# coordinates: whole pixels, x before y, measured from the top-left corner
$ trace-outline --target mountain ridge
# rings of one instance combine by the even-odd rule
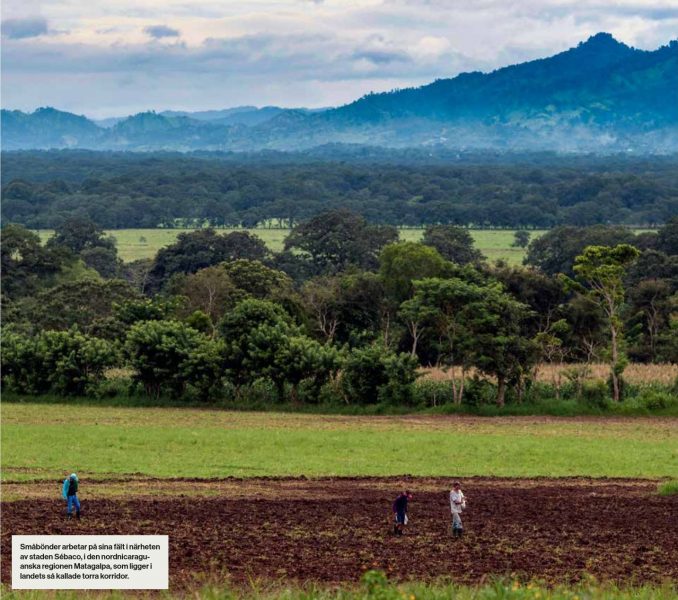
[[[381,145],[394,148],[443,145],[451,148],[516,150],[673,152],[678,150],[678,40],[654,50],[638,50],[616,40],[608,33],[598,33],[576,46],[552,56],[498,68],[488,73],[471,72],[437,80],[422,86],[365,95],[345,105],[324,110],[244,107],[214,111],[149,111],[125,117],[104,128],[84,117],[47,107],[30,113],[2,110],[3,150],[66,147],[135,150],[228,150],[233,151],[298,150],[330,143]]]

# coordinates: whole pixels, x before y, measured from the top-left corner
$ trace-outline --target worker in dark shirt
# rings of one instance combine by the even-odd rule
[[[392,508],[395,517],[394,532],[397,535],[402,535],[404,528],[407,523],[407,511],[408,501],[412,499],[412,495],[409,491],[405,491],[398,496],[393,503]]]
[[[67,501],[67,516],[70,520],[72,516],[72,509],[75,508],[77,518],[80,519],[81,514],[80,512],[81,508],[79,500],[77,497],[79,482],[77,474],[73,473],[63,481],[62,488],[62,498]]]

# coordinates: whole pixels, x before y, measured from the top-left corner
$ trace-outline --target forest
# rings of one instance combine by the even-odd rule
[[[678,212],[678,162],[675,156],[653,158],[537,155],[466,155],[440,150],[383,151],[372,155],[369,148],[344,148],[286,155],[279,153],[236,154],[100,153],[83,151],[3,152],[2,221],[18,223],[32,229],[54,229],[71,217],[89,218],[104,229],[172,227],[218,227],[292,226],[325,211],[344,207],[376,224],[417,227],[441,223],[480,228],[549,228],[560,225],[587,226],[598,224],[652,227],[665,223]]]
[[[637,234],[623,226],[557,227],[529,243],[525,267],[487,262],[475,248],[468,230],[450,225],[427,226],[421,243],[399,241],[396,227],[372,223],[359,214],[340,208],[298,223],[291,231],[281,252],[271,252],[255,234],[235,231],[225,235],[210,227],[180,234],[176,242],[160,250],[154,258],[122,263],[114,243],[98,224],[84,217],[67,218],[43,246],[37,234],[16,223],[2,229],[3,336],[2,379],[5,390],[27,395],[54,394],[61,396],[140,394],[156,400],[241,402],[249,406],[289,402],[293,405],[386,406],[502,406],[551,398],[584,402],[600,409],[609,403],[638,402],[649,408],[665,408],[676,401],[675,384],[632,384],[623,377],[628,363],[678,363],[678,217],[655,231]],[[607,382],[587,379],[594,362],[607,365]],[[444,383],[421,379],[423,368],[445,372]],[[537,371],[555,364],[554,377],[545,383]]]

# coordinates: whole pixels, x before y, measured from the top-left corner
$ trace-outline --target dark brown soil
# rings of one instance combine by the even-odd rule
[[[340,479],[229,480],[226,485],[215,482],[210,496],[210,484],[195,482],[195,495],[190,480],[177,485],[179,495],[143,496],[136,484],[133,497],[97,497],[93,490],[83,498],[83,520],[65,521],[63,501],[37,499],[2,502],[2,582],[11,580],[11,535],[18,534],[169,534],[170,544],[170,576],[173,588],[184,587],[195,577],[226,573],[236,584],[252,578],[312,580],[327,583],[355,582],[366,569],[379,568],[395,579],[429,579],[446,576],[463,583],[476,583],[491,575],[508,575],[562,583],[577,580],[588,572],[600,579],[636,583],[678,578],[678,496],[661,497],[656,494],[656,483],[619,480],[509,480],[472,478],[463,481],[469,503],[463,516],[466,534],[462,541],[451,539],[447,496],[451,480],[425,478],[393,479]],[[391,535],[391,501],[405,485],[415,494],[409,510],[410,524],[403,538]]]

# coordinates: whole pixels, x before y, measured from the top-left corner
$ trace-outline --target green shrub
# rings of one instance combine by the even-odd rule
[[[105,340],[82,334],[76,328],[68,331],[45,331],[33,337],[10,332],[3,335],[2,367],[4,383],[14,391],[31,394],[38,394],[50,391],[66,396],[73,395],[82,395],[101,382],[105,369],[118,363],[118,357],[113,345]]]
[[[379,401],[394,405],[411,405],[413,398],[413,385],[417,378],[418,360],[409,354],[403,353],[398,354],[388,354],[382,358],[385,368],[387,381],[385,385],[381,386],[378,392]]]
[[[441,381],[429,379],[420,379],[413,385],[413,402],[416,406],[424,408],[433,407],[451,403],[453,402],[453,395],[451,385],[449,381]]]
[[[125,344],[125,350],[131,365],[136,371],[133,379],[142,384],[148,396],[158,399],[163,391],[176,398],[183,395],[188,385],[192,385],[203,399],[209,396],[211,390],[219,385],[222,374],[222,350],[221,343],[211,339],[183,323],[176,321],[147,321],[135,323],[130,329]]]
[[[495,403],[496,397],[496,386],[484,379],[477,377],[472,377],[466,384],[463,399],[463,404],[472,407],[478,407],[488,404]]]
[[[413,384],[417,376],[417,360],[408,354],[395,354],[386,350],[381,345],[374,345],[353,349],[348,355],[343,366],[341,376],[341,388],[345,399],[348,403],[359,404],[373,404],[381,402],[392,404],[411,404],[413,396]]]
[[[678,397],[670,392],[654,389],[645,389],[639,393],[635,400],[641,406],[651,411],[664,409],[674,405],[678,404]]]
[[[606,382],[600,381],[585,381],[581,389],[581,399],[583,403],[589,407],[597,409],[604,410],[608,408],[610,403],[608,386]]]

